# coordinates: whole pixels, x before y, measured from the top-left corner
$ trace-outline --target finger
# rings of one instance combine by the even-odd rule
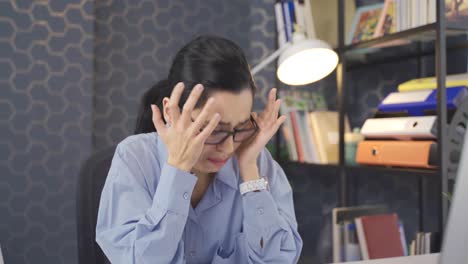
[[[269,93],[268,100],[266,107],[264,111],[264,112],[268,114],[265,115],[269,116],[269,114],[272,110],[273,109],[276,97],[276,88],[272,88]]]
[[[196,136],[196,140],[199,140],[204,143],[205,141],[208,137],[214,130],[217,126],[221,118],[219,114],[220,113],[215,113],[215,114],[206,127]]]
[[[177,122],[180,116],[179,102],[185,87],[183,83],[179,82],[180,83],[177,83],[172,92],[170,97],[169,104],[169,113],[171,118],[171,122],[174,124]]]
[[[159,109],[156,105],[152,104],[151,106],[152,112],[152,120],[158,134],[164,134],[166,127],[162,118],[162,115]]]
[[[281,115],[283,116],[280,116],[277,120],[275,124],[275,131],[277,131],[282,124],[286,121],[287,117],[286,115]]]
[[[212,109],[214,104],[214,98],[209,98],[202,110],[193,123],[190,129],[191,130],[190,132],[193,136],[193,134],[197,134],[205,123],[211,113],[212,113]]]
[[[202,84],[197,84],[192,90],[189,96],[189,97],[183,107],[181,118],[182,120],[185,124],[189,122],[191,117],[191,114],[197,103],[202,93],[204,88]]]
[[[272,112],[271,111],[271,115],[270,118],[277,119],[278,116],[281,103],[282,102],[281,99],[278,99],[274,104],[274,108]]]
[[[252,112],[251,114],[254,120],[257,120],[258,116],[259,115],[255,112]]]

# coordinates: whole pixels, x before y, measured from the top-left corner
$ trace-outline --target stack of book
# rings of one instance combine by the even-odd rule
[[[356,43],[396,32],[407,30],[413,28],[422,26],[436,22],[436,0],[385,0],[384,3],[363,6],[358,8],[354,17],[354,21],[347,40],[347,44]],[[445,0],[445,12],[448,25],[465,25],[468,20],[468,3],[465,1]],[[398,43],[404,43],[401,39]]]
[[[428,232],[417,232],[415,238],[411,243],[409,249],[409,255],[419,255],[428,254],[441,251],[440,250],[440,241],[438,233]]]
[[[275,4],[275,12],[276,22],[278,37],[278,43],[280,47],[292,40],[292,36],[295,31],[299,30],[307,36],[305,37],[311,38],[315,36],[314,21],[313,23],[312,14],[311,4],[310,0],[305,0],[300,1],[296,0],[278,0]]]
[[[408,255],[406,240],[403,224],[395,213],[389,213],[387,208],[382,206],[361,206],[355,207],[334,208],[332,212],[333,256],[333,262],[339,262],[365,260],[371,259],[404,256]]]
[[[303,94],[288,94],[283,91],[279,93],[283,101],[280,112],[288,117],[282,128],[282,132],[286,142],[290,161],[324,164],[337,164],[339,159],[338,150],[338,112],[334,111],[327,111],[323,97],[317,94],[308,99],[304,99]],[[349,125],[346,120],[346,132],[349,132]]]
[[[361,130],[365,140],[359,143],[356,156],[356,162],[360,164],[423,168],[437,168],[437,120],[436,116],[437,100],[436,79],[432,77],[408,81],[397,86],[399,91],[390,93],[380,104],[374,117],[366,120]],[[457,107],[468,94],[468,74],[447,75],[446,91],[448,112],[454,112]]]

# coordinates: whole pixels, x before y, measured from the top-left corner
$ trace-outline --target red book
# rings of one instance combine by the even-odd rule
[[[398,225],[398,218],[397,214],[384,214],[380,215],[364,216],[356,219],[356,225],[362,256],[364,260],[369,259],[386,258],[404,256],[404,252]]]
[[[294,135],[297,153],[299,162],[303,162],[305,161],[303,145],[300,134],[300,130],[299,123],[298,125],[299,120],[297,120],[297,111],[292,111],[289,113],[291,119]]]

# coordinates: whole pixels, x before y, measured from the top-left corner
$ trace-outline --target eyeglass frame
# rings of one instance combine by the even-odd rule
[[[210,145],[218,145],[222,144],[225,140],[231,136],[233,136],[233,141],[237,143],[240,143],[248,140],[252,138],[258,131],[259,130],[258,125],[252,115],[250,115],[250,120],[248,121],[251,121],[254,127],[253,128],[245,129],[238,129],[234,128],[233,130],[235,131],[221,130],[217,130],[217,132],[222,132],[227,133],[225,137],[223,139],[216,143],[206,143],[206,142],[203,144]],[[235,134],[239,132],[251,131],[251,130],[255,131],[247,138],[241,141],[236,141],[235,138]],[[192,122],[194,122],[193,118],[192,117]]]

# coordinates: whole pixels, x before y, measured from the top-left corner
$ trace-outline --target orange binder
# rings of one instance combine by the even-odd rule
[[[366,140],[359,143],[356,155],[356,162],[360,164],[371,165],[378,165],[421,168],[435,168],[437,165],[437,143],[434,141],[402,141],[380,140]]]

